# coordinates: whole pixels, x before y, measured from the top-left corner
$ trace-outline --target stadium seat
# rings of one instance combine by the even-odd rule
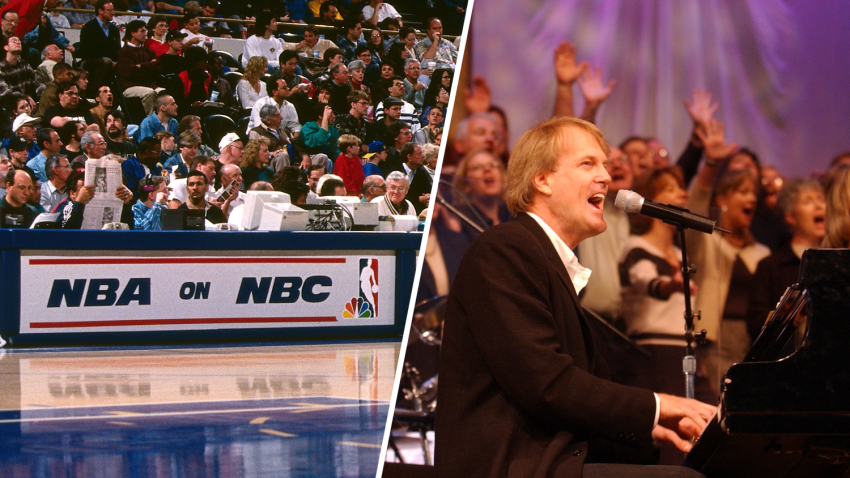
[[[204,117],[203,126],[204,134],[206,137],[206,143],[216,151],[218,152],[218,143],[225,134],[233,132],[238,134],[239,132],[236,123],[230,118],[224,115],[217,114]]]

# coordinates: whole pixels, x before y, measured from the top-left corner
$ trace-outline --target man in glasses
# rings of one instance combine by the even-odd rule
[[[19,23],[19,17],[16,11],[10,9],[3,12],[2,17],[2,21],[0,21],[0,33],[2,33],[3,39],[7,41],[10,37],[15,35],[15,31]]]
[[[351,105],[348,113],[335,116],[334,125],[340,133],[340,135],[349,134],[356,136],[361,140],[363,147],[361,152],[367,151],[369,143],[373,141],[372,123],[366,119],[369,106],[369,97],[364,91],[354,91],[348,95],[347,101]]]
[[[59,104],[51,107],[46,110],[41,124],[45,127],[61,128],[66,122],[74,120],[84,122],[90,131],[97,128],[96,120],[85,103],[80,101],[80,92],[77,83],[72,81],[64,81],[58,87],[58,94]]]

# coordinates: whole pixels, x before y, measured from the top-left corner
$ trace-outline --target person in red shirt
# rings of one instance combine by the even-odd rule
[[[334,163],[334,173],[344,180],[347,195],[352,196],[359,196],[364,182],[365,178],[362,166],[362,161],[358,154],[360,150],[361,140],[356,136],[347,134],[339,136],[338,145],[341,153]]]

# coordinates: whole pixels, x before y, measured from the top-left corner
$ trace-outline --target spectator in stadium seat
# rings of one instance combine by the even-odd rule
[[[326,165],[326,170],[333,172],[331,157],[336,158],[340,153],[338,146],[339,133],[333,125],[334,116],[332,108],[326,103],[316,103],[314,112],[316,120],[304,124],[301,131],[299,144],[305,147],[306,151],[301,151],[302,157],[301,169],[308,169],[311,164],[317,164]]]
[[[397,20],[399,27],[403,27],[403,24],[401,16],[395,8],[391,5],[383,2],[383,0],[370,0],[368,5],[363,7],[362,12],[365,21],[373,26],[377,27],[379,23],[388,18],[393,18]]]
[[[60,128],[69,121],[74,120],[84,122],[87,126],[88,131],[95,130],[99,128],[95,119],[88,107],[88,103],[84,104],[80,99],[80,91],[77,83],[71,82],[63,82],[58,87],[58,94],[59,104],[48,108],[42,118],[42,125],[46,127]]]
[[[265,57],[257,56],[249,59],[244,73],[237,85],[237,97],[242,108],[247,109],[251,109],[258,100],[268,96],[265,83],[261,81],[262,77],[266,72],[267,61]]]
[[[334,26],[339,22],[343,20],[335,4],[329,1],[326,1],[321,4],[318,17],[315,17],[311,23],[318,25]]]
[[[80,32],[80,50],[79,55],[83,62],[82,67],[90,73],[88,93],[94,93],[101,86],[107,83],[114,71],[118,58],[118,53],[121,44],[119,29],[112,22],[115,10],[112,2],[108,0],[99,0],[95,6],[97,17],[85,24]]]
[[[191,168],[189,168],[189,172],[199,171],[204,174],[208,181],[207,199],[211,200],[215,191],[213,183],[216,176],[215,168],[216,164],[210,157],[198,155],[191,160]],[[181,178],[171,180],[169,184],[170,188],[168,206],[171,209],[175,209],[187,201],[188,192],[187,191],[187,182],[188,174]]]
[[[386,146],[380,141],[374,141],[367,146],[367,153],[363,155],[363,160],[368,161],[363,164],[364,175],[367,177],[374,175],[378,175],[383,176],[384,174],[379,165],[387,158]]]
[[[106,143],[102,135],[95,131],[87,131],[82,137],[80,143],[83,154],[74,159],[72,165],[72,169],[85,168],[85,161],[89,159],[97,159],[104,158],[114,160],[120,162],[124,160],[119,156],[106,153]]]
[[[202,47],[206,49],[206,52],[211,52],[214,45],[214,40],[200,32],[200,21],[196,13],[184,13],[183,22],[184,28],[180,31],[187,35],[184,41],[184,49],[194,46]]]
[[[208,68],[207,70],[211,77],[210,92],[211,90],[211,101],[214,94],[219,93],[216,101],[223,104],[225,107],[235,111],[239,108],[235,93],[232,89],[229,82],[223,77],[225,64],[224,60],[221,53],[214,51],[208,55]]]
[[[360,19],[356,16],[345,21],[343,27],[345,33],[337,37],[337,42],[338,47],[343,53],[345,63],[348,63],[356,59],[356,50],[358,46],[367,47],[366,43],[360,39],[362,32],[362,25]]]
[[[274,172],[268,165],[270,160],[269,153],[269,140],[263,137],[259,137],[249,141],[243,152],[243,159],[241,165],[244,184],[247,188],[256,181],[262,181],[271,182],[274,177]]]
[[[0,208],[4,209],[7,214],[13,213],[21,215],[23,222],[19,225],[23,228],[28,228],[32,223],[39,213],[35,208],[27,204],[31,188],[33,183],[30,175],[26,171],[9,168],[5,176],[6,184],[6,195],[0,202]]]
[[[163,54],[158,57],[161,69],[161,74],[166,75],[177,74],[186,71],[186,63],[182,55],[183,47],[183,40],[186,35],[178,30],[173,30],[166,33],[166,41],[168,45],[168,50]]]
[[[405,197],[408,193],[409,187],[407,178],[405,174],[398,171],[393,171],[386,177],[386,194],[375,198],[370,202],[378,204],[378,211],[379,216],[402,215],[416,216],[416,212],[413,206]]]
[[[95,8],[85,0],[72,0],[64,4],[64,8],[73,9],[91,10],[93,13],[71,12],[65,12],[64,14],[70,23],[72,28],[82,28],[87,23],[95,18]]]
[[[402,78],[397,77],[393,79],[392,86],[388,87],[389,96],[397,100],[402,102],[398,120],[409,125],[412,133],[415,133],[421,126],[415,113],[415,107],[410,103],[403,100],[405,91],[404,82]],[[375,111],[375,122],[379,124],[383,118],[384,114],[384,103],[378,105]],[[375,94],[382,94],[384,93],[376,90]]]
[[[232,133],[228,133],[220,140],[219,147],[221,154],[218,159],[218,163],[223,166],[224,165],[231,164],[240,165],[243,157],[243,143],[238,134]]]
[[[241,192],[243,178],[241,169],[236,165],[228,164],[223,166],[220,172],[220,176],[222,187],[225,188],[233,183],[230,193],[225,201],[209,201],[221,209],[225,214],[228,219],[233,210],[237,207],[244,204],[245,198],[245,193]]]
[[[16,169],[24,170],[34,176],[33,172],[26,164],[28,160],[28,142],[23,137],[17,136],[9,139],[6,148],[9,154],[11,165]]]
[[[380,141],[386,144],[392,144],[392,139],[388,134],[389,127],[398,122],[400,118],[402,108],[405,104],[402,100],[392,97],[387,97],[381,104],[381,117],[374,122],[373,126],[374,136]]]
[[[424,157],[421,146],[415,143],[409,142],[403,145],[399,152],[402,163],[393,170],[398,171],[406,175],[409,187],[405,198],[414,206],[417,214],[428,207],[433,182],[430,176],[423,166],[424,164]]]
[[[150,175],[157,176],[161,176],[162,172],[162,168],[159,164],[159,160],[161,152],[161,143],[153,137],[149,137],[141,140],[137,154],[129,158],[121,164],[126,186],[134,193],[134,197],[139,199],[139,186],[142,179]]]
[[[243,45],[242,68],[247,68],[249,59],[255,57],[265,57],[267,60],[267,70],[272,73],[276,72],[280,69],[279,58],[282,48],[281,42],[274,36],[277,31],[277,22],[270,12],[258,12],[255,27],[255,34],[248,38]]]
[[[485,149],[491,152],[495,152],[496,144],[499,136],[498,125],[498,120],[489,113],[478,113],[465,118],[460,122],[454,136],[454,142],[453,146],[459,158],[470,152],[477,149]]]
[[[308,170],[307,181],[310,191],[308,194],[308,197],[313,198],[319,197],[318,196],[316,191],[319,179],[326,174],[326,170],[324,165],[315,164],[310,166]]]
[[[282,123],[282,118],[280,108],[275,104],[266,104],[261,108],[259,113],[261,124],[249,131],[248,137],[249,141],[259,138],[265,138],[268,142],[268,148],[271,158],[270,165],[273,171],[277,172],[290,164],[290,160],[289,155],[286,149],[287,145],[291,144],[290,137]]]
[[[22,93],[32,98],[39,98],[45,87],[41,80],[30,66],[22,57],[22,42],[18,36],[14,35],[4,39],[1,45],[4,57],[0,64],[0,98],[6,97],[9,93],[14,92]]]
[[[178,121],[175,119],[178,111],[178,106],[174,98],[166,94],[160,94],[156,100],[153,114],[144,119],[140,125],[139,140],[153,136],[160,131],[167,131],[176,136],[177,131]]]
[[[147,38],[147,30],[144,22],[140,20],[133,20],[126,26],[124,39],[125,43],[118,53],[117,71],[119,83],[125,97],[130,98],[141,98],[146,115],[152,114],[157,93],[158,87],[156,80],[161,70],[157,55],[144,44]]]
[[[198,154],[200,155],[212,157],[216,155],[216,154],[211,147],[204,143],[204,134],[201,122],[201,118],[199,116],[191,115],[186,115],[178,122],[177,133],[178,138],[184,131],[192,131],[196,133],[201,140],[201,143],[198,149]]]
[[[265,80],[266,88],[269,96],[259,99],[252,108],[251,115],[248,125],[248,131],[261,125],[260,111],[262,107],[273,104],[279,108],[282,117],[281,122],[282,127],[287,131],[288,136],[295,137],[301,131],[301,125],[298,120],[298,115],[295,106],[287,100],[291,95],[292,90],[288,87],[285,79],[281,75],[275,74]]]
[[[128,158],[136,153],[138,149],[136,145],[131,142],[127,134],[126,127],[127,122],[124,114],[119,109],[111,112],[107,115],[106,122],[106,133],[104,137],[107,143],[107,152],[118,155],[124,158]]]
[[[423,62],[431,60],[436,61],[436,68],[445,68],[454,70],[456,66],[458,51],[452,43],[442,38],[443,32],[442,22],[437,18],[430,18],[428,22],[427,36],[423,39],[414,47],[417,57]]]
[[[45,85],[49,82],[53,81],[53,69],[56,64],[64,61],[65,54],[63,50],[54,44],[51,43],[43,48],[41,55],[42,61],[36,69],[36,73]]]
[[[169,45],[166,39],[166,36],[168,32],[168,21],[164,16],[158,15],[153,15],[148,21],[147,26],[147,31],[148,37],[145,41],[145,46],[149,48],[158,58],[169,51]]]
[[[189,165],[195,157],[201,144],[201,139],[199,135],[193,131],[185,131],[179,135],[177,142],[178,153],[172,156],[162,167],[174,175],[173,179],[186,178],[189,172]]]
[[[47,46],[52,45],[61,52],[61,56],[56,55],[54,61],[60,61],[65,58],[63,49],[68,48],[71,53],[75,51],[74,47],[70,44],[70,40],[58,31],[46,12],[42,12],[38,20],[38,24],[28,31],[22,38],[23,44],[23,58],[28,61],[31,65],[35,65],[39,60],[39,54],[44,61],[43,51]]]
[[[313,58],[317,59],[324,56],[325,51],[330,48],[338,48],[334,42],[323,38],[319,39],[319,31],[317,27],[313,25],[307,25],[304,29],[302,41],[294,45],[290,44],[285,45],[291,49],[294,48],[298,54],[304,53],[309,58]],[[319,57],[314,54],[317,50]]]
[[[379,174],[366,176],[362,188],[362,202],[370,202],[375,198],[386,194],[386,184],[384,178]]]
[[[403,161],[400,156],[400,152],[405,143],[411,142],[412,135],[408,126],[401,122],[397,122],[388,128],[387,133],[389,140],[387,147],[387,157],[380,167],[385,176],[391,171],[397,168]]]
[[[106,133],[106,115],[113,110],[114,100],[114,96],[110,87],[108,86],[103,86],[99,89],[95,100],[96,106],[89,110],[97,123],[101,133]]]
[[[78,121],[70,121],[57,130],[63,145],[60,151],[60,154],[66,155],[71,162],[78,156],[83,154],[80,141],[86,131],[85,127],[85,123]]]
[[[57,63],[53,68],[53,74],[54,80],[45,83],[45,88],[42,93],[37,108],[34,113],[34,116],[39,117],[43,116],[46,110],[50,107],[58,104],[58,84],[65,82],[69,82],[73,80],[74,74],[73,67],[65,63]]]
[[[169,158],[173,155],[176,148],[176,138],[174,134],[168,131],[159,131],[153,136],[161,145],[161,151],[159,164],[161,168]],[[164,174],[170,173],[169,171]]]
[[[422,145],[435,142],[437,137],[438,133],[442,133],[442,127],[440,126],[443,122],[444,118],[442,108],[435,106],[429,110],[428,119],[428,124],[425,128],[420,128],[413,137],[413,141]]]
[[[351,134],[360,138],[362,144],[364,145],[363,152],[366,150],[365,145],[373,140],[372,123],[366,119],[369,106],[368,95],[361,91],[354,91],[348,95],[347,100],[350,107],[347,113],[335,116],[334,125],[341,135]]]
[[[40,148],[36,140],[38,119],[31,117],[24,112],[15,118],[12,124],[12,131],[15,136],[23,139],[26,145],[27,155],[25,162],[33,158],[39,154]],[[11,138],[7,138],[4,142],[4,147],[8,147]]]
[[[36,135],[36,142],[40,148],[40,153],[27,162],[27,166],[32,170],[38,180],[43,183],[48,182],[48,177],[45,167],[47,160],[50,156],[58,154],[62,148],[62,143],[56,130],[49,128],[44,128]]]
[[[413,104],[414,108],[414,114],[421,112],[423,108],[426,85],[418,81],[421,71],[420,62],[412,58],[406,60],[404,69],[405,73],[405,77],[403,81],[405,92],[403,99],[407,102]]]
[[[345,195],[354,196],[358,196],[362,189],[362,184],[365,177],[362,166],[362,161],[359,155],[361,141],[357,136],[346,134],[339,137],[338,145],[341,153],[336,159],[334,168],[336,173],[343,181],[346,191]]]
[[[61,212],[57,220],[62,229],[80,229],[82,226],[85,207],[94,198],[94,185],[84,186],[84,172],[75,172],[68,178],[68,200],[61,202],[56,208],[56,212]],[[120,221],[128,225],[129,229],[134,229],[134,220],[132,208],[134,197],[127,187],[122,184],[116,188],[116,197],[122,201],[123,205]]]
[[[319,65],[318,72],[314,73],[313,83],[318,86],[332,79],[332,75],[331,70],[334,65],[342,63],[343,60],[342,53],[338,48],[330,48],[325,51],[324,56]],[[315,72],[317,70],[311,70],[311,72]]]
[[[50,156],[45,164],[46,175],[49,180],[42,182],[40,190],[40,203],[46,212],[52,212],[56,205],[65,200],[68,196],[66,189],[66,182],[71,172],[70,162],[67,157],[61,154],[55,154]]]
[[[353,91],[349,81],[350,75],[349,71],[346,65],[342,63],[338,63],[331,66],[329,71],[331,79],[328,83],[331,93],[331,101],[330,103],[335,115],[340,115],[349,112],[350,106],[348,99],[349,94]]]
[[[134,216],[135,226],[136,230],[161,230],[161,215],[162,209],[166,206],[168,194],[166,190],[167,186],[166,178],[159,176],[151,176],[141,180],[137,197],[137,201],[132,208]]]

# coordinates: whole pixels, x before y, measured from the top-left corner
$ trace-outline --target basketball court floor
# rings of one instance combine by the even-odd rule
[[[287,345],[206,346],[34,349],[0,350],[0,477],[29,478],[84,478],[95,477],[126,478],[353,477],[375,477],[400,347],[397,341],[378,342]]]

